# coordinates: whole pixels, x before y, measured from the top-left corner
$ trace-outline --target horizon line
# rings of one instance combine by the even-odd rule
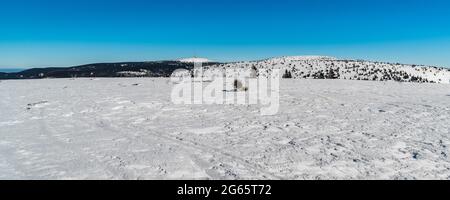
[[[353,61],[359,61],[372,62],[381,63],[394,64],[409,65],[413,65],[425,67],[432,67],[445,68],[450,69],[450,66],[443,66],[424,64],[419,64],[400,62],[384,61],[367,59],[349,58],[340,58],[332,56],[314,55],[310,55],[306,54],[304,55],[300,55],[278,56],[273,56],[264,58],[256,59],[232,60],[225,61],[213,60],[209,60],[209,63],[226,63],[249,62],[254,62],[266,60],[271,59],[287,57],[294,57],[298,56],[303,57],[311,56],[324,57],[334,58],[338,61],[346,61],[344,60]],[[45,68],[66,68],[98,64],[126,63],[156,62],[179,61],[183,59],[198,58],[203,58],[207,59],[206,57],[192,56],[194,57],[189,57],[173,59],[156,59],[128,61],[112,61],[96,62],[84,63],[62,66],[49,66],[27,67],[6,67],[0,66],[0,70],[15,70],[24,69],[22,70]]]

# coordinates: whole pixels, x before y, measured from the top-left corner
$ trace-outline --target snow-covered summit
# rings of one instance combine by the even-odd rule
[[[205,66],[206,70],[225,69],[233,69],[237,74],[241,74],[250,69],[256,69],[258,76],[268,77],[273,69],[280,69],[283,73],[282,77],[300,79],[336,79],[359,80],[384,81],[412,82],[427,83],[450,83],[450,69],[429,66],[413,65],[394,63],[375,62],[360,60],[355,60],[339,59],[327,56],[286,56],[256,61],[251,61],[228,63],[222,63],[213,65]],[[233,74],[229,76],[235,76]]]
[[[178,61],[185,63],[205,63],[210,62],[212,61],[206,58],[200,58],[194,57],[192,58],[187,58],[181,59]]]

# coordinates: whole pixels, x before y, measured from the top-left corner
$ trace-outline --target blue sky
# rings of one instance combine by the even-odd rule
[[[218,61],[249,60],[286,55],[324,55],[347,58],[434,65],[450,67],[450,2],[445,0],[357,0],[258,0],[227,0],[210,1],[204,0],[96,0],[2,0],[0,8],[0,68],[66,66],[98,62],[135,61],[172,59],[195,56],[206,57]]]

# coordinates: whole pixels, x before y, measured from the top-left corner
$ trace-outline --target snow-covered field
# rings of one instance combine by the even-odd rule
[[[281,80],[281,106],[279,114],[274,116],[260,116],[258,106],[226,105],[173,105],[170,100],[170,93],[173,85],[168,79],[160,78],[146,79],[60,79],[5,81],[0,82],[0,179],[450,179],[450,85],[338,80]]]

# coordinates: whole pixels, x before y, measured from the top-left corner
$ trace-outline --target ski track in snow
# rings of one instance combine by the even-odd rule
[[[0,179],[450,179],[450,85],[332,80],[282,80],[280,98],[280,113],[274,116],[261,116],[257,105],[242,106],[236,105],[173,105],[170,100],[172,83],[163,78],[123,79],[61,79],[2,81],[0,85]]]

